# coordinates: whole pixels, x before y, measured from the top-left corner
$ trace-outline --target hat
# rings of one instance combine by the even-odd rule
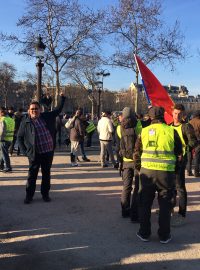
[[[162,107],[154,106],[150,108],[148,112],[149,117],[152,119],[163,119],[164,117],[164,108]]]
[[[129,107],[125,107],[122,111],[123,118],[131,118],[134,114],[131,108]]]

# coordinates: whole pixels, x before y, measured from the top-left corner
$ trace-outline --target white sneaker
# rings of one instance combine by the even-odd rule
[[[72,168],[73,167],[77,167],[79,165],[76,163],[71,163]]]

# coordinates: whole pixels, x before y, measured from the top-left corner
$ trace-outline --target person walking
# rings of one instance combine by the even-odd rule
[[[106,162],[106,151],[107,151],[109,155],[114,168],[118,168],[118,164],[116,164],[113,153],[112,146],[113,133],[114,131],[112,123],[110,119],[111,114],[112,113],[108,111],[102,113],[102,116],[98,123],[97,128],[97,130],[99,134],[100,146],[101,150],[100,155],[101,165],[104,169],[104,167],[108,167],[108,165]]]
[[[194,161],[194,176],[196,177],[200,177],[200,110],[199,110],[195,112],[192,119],[188,122],[193,126],[196,137],[198,141],[198,145],[196,146],[194,150],[195,154]]]
[[[29,164],[29,169],[27,182],[26,187],[26,196],[24,200],[24,204],[30,204],[33,199],[34,194],[36,189],[36,182],[38,174],[39,168],[41,167],[42,176],[41,191],[42,197],[45,202],[50,202],[51,198],[49,197],[50,185],[50,172],[52,164],[55,146],[55,133],[56,135],[55,124],[56,118],[62,110],[65,101],[65,97],[61,93],[59,105],[55,110],[47,112],[41,112],[41,108],[40,104],[36,100],[30,103],[27,116],[22,119],[18,133],[18,137],[17,137],[20,149],[28,158]]]
[[[166,125],[164,121],[164,109],[161,107],[151,107],[148,113],[151,119],[151,124],[148,126],[142,129],[141,136],[138,136],[135,146],[134,157],[136,169],[140,170],[139,197],[139,216],[140,228],[136,235],[142,241],[147,242],[150,240],[151,232],[151,209],[156,192],[158,192],[159,216],[158,224],[159,222],[158,235],[161,243],[166,244],[171,240],[170,224],[171,212],[175,187],[175,168],[177,160],[180,160],[182,156],[182,145],[176,130],[175,130],[170,126]]]
[[[0,170],[6,173],[12,172],[12,169],[9,154],[9,147],[10,147],[13,140],[15,126],[15,122],[14,119],[7,115],[7,113],[6,108],[2,107],[0,109],[0,121],[4,122],[2,135],[1,136],[1,150],[2,156],[0,162]]]
[[[81,149],[80,148],[80,144],[85,141],[84,140],[85,129],[82,119],[81,121],[82,114],[82,110],[80,109],[78,109],[73,117],[70,122],[70,132],[71,150],[71,155],[70,153],[71,159],[71,166],[73,167],[77,167],[78,165],[77,160]]]
[[[23,109],[21,108],[19,108],[17,112],[14,115],[15,127],[13,140],[10,146],[9,150],[10,156],[12,156],[14,149],[15,144],[17,140],[17,135],[20,125],[21,121],[23,117]],[[17,150],[17,155],[21,154],[20,153],[20,150],[18,145]]]
[[[174,106],[172,114],[173,118],[173,122],[171,126],[177,131],[180,137],[182,144],[183,157],[182,161],[180,165],[180,169],[176,172],[176,193],[179,197],[179,207],[178,214],[174,213],[172,217],[172,225],[175,226],[183,225],[185,222],[186,213],[187,209],[187,192],[185,182],[185,172],[187,161],[187,154],[186,147],[190,147],[192,149],[197,146],[198,143],[195,135],[194,130],[191,124],[185,122],[185,109],[183,105],[184,104],[178,104],[178,103],[174,105]],[[175,196],[175,203],[176,205],[176,200],[177,196]]]

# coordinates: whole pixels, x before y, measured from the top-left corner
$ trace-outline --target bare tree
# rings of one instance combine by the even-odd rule
[[[91,111],[92,117],[92,119],[95,113],[96,115],[97,111],[97,95],[96,84],[97,78],[96,74],[99,69],[100,69],[102,61],[100,57],[97,53],[96,55],[89,55],[71,59],[70,63],[66,66],[66,70],[64,72],[67,76],[71,78],[73,82],[74,82],[87,92],[88,97],[91,102],[92,108],[92,113]]]
[[[8,41],[19,46],[19,53],[24,55],[33,56],[34,54],[34,46],[37,34],[41,35],[46,46],[46,52],[45,61],[47,65],[49,65],[56,76],[56,96],[58,95],[60,87],[60,73],[69,60],[74,56],[85,55],[88,51],[92,51],[93,47],[99,44],[97,25],[101,20],[103,15],[99,12],[95,12],[87,8],[80,6],[77,0],[26,0],[27,5],[25,13],[18,21],[17,26],[23,30],[24,35],[23,40],[15,35],[1,35],[1,39]]]
[[[186,52],[183,47],[183,36],[180,31],[179,23],[176,21],[171,29],[161,20],[161,0],[119,0],[119,5],[112,7],[107,19],[106,25],[107,33],[114,35],[114,40],[115,52],[110,59],[112,64],[121,67],[131,69],[136,72],[136,81],[138,84],[138,73],[134,58],[134,53],[138,54],[146,64],[153,62],[161,62],[168,66],[169,64],[172,69],[174,68],[174,60],[184,58]]]
[[[6,62],[2,62],[1,64],[0,62],[0,95],[3,99],[4,106],[7,107],[8,103],[8,96],[11,91],[12,91],[13,81],[16,74],[16,69],[13,65]]]

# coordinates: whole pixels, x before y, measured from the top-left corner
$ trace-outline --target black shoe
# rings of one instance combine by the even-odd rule
[[[169,243],[172,239],[171,235],[170,235],[166,238],[160,238],[160,243],[165,244]]]
[[[119,167],[119,163],[117,163],[113,165],[114,170],[115,169],[118,169]]]
[[[140,232],[137,232],[136,235],[141,241],[145,242],[149,242],[149,237],[145,237],[140,234]]]
[[[196,177],[200,177],[200,173],[195,173],[194,176]]]
[[[43,201],[46,202],[50,202],[51,201],[51,197],[50,199],[49,195],[45,196],[43,196]]]
[[[107,164],[103,164],[102,167],[103,168],[108,167],[108,165]]]
[[[130,209],[122,209],[122,216],[123,218],[127,218],[130,217]]]
[[[83,159],[81,160],[88,162],[90,162],[90,158],[89,160],[86,156],[81,158]]]
[[[7,168],[9,169],[3,169],[3,172],[6,173],[12,172],[12,168]]]
[[[191,172],[187,172],[187,176],[193,176],[195,175]]]
[[[24,200],[24,204],[30,204],[32,200],[32,198],[26,197]]]

